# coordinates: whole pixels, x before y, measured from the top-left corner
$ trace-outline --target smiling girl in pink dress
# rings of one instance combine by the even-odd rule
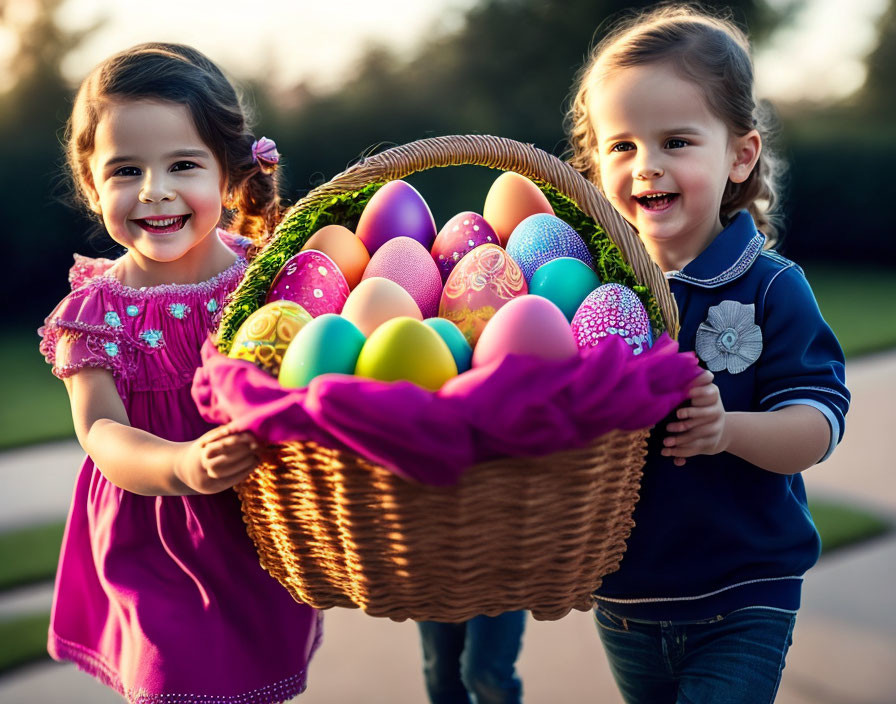
[[[212,62],[191,47],[146,43],[112,57],[95,68],[79,89],[67,130],[68,161],[80,197],[127,253],[113,261],[78,257],[70,275],[72,290],[45,321],[41,350],[69,392],[76,435],[88,455],[78,476],[59,563],[48,647],[53,658],[70,661],[135,702],[263,703],[284,701],[305,689],[306,668],[320,636],[320,613],[296,601],[262,569],[244,527],[237,496],[228,489],[248,475],[256,462],[253,436],[210,426],[199,415],[189,394],[202,343],[213,330],[223,304],[245,271],[247,237],[272,226],[280,211],[275,172],[278,156],[272,141],[253,138],[234,88]],[[224,203],[234,210],[233,235],[219,229]]]

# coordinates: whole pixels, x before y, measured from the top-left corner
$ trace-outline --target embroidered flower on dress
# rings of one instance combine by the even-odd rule
[[[119,348],[117,344],[113,342],[105,342],[104,345],[104,350],[109,357],[116,357],[119,353]]]
[[[708,369],[713,372],[726,370],[733,375],[745,370],[758,359],[763,349],[761,329],[755,323],[755,305],[739,303],[735,301],[723,301],[719,305],[709,308],[707,320],[700,325],[697,331],[695,348],[698,355],[707,365]]]
[[[127,315],[131,317],[136,317],[139,312],[138,306],[132,304],[127,306],[126,311]]]
[[[210,299],[207,303],[206,307],[209,312],[212,313],[216,312],[219,306],[218,302],[214,299]]]
[[[185,318],[190,311],[189,305],[182,303],[173,303],[168,306],[168,311],[173,317],[177,319],[181,319]]]
[[[109,326],[115,328],[120,327],[122,324],[121,320],[117,312],[113,311],[109,311],[105,313],[104,322]]]
[[[148,329],[141,332],[139,336],[149,347],[154,348],[158,347],[162,339],[162,331],[155,329]]]

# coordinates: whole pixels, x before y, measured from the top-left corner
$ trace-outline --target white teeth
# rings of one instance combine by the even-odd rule
[[[154,227],[166,227],[170,226],[174,224],[180,220],[180,218],[168,218],[163,220],[147,220],[148,224]]]

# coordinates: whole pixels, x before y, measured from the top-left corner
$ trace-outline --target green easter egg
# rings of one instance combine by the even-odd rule
[[[581,304],[588,295],[601,284],[597,274],[586,264],[578,259],[570,257],[561,257],[545,263],[534,272],[529,284],[529,293],[539,295],[551,301],[560,308],[570,322]]]
[[[383,323],[373,331],[361,350],[355,369],[355,375],[385,381],[407,380],[431,391],[439,389],[445,381],[457,374],[457,368],[449,349],[437,332],[416,319],[409,317],[397,317]]]
[[[350,321],[336,314],[323,314],[313,319],[304,326],[289,345],[284,353],[278,379],[281,385],[288,388],[301,388],[307,386],[313,378],[322,374],[331,373],[353,374],[358,357],[365,342],[364,334]]]
[[[437,332],[447,345],[456,364],[458,373],[463,373],[471,368],[472,348],[459,328],[454,323],[444,318],[434,317],[423,320],[423,323]]]

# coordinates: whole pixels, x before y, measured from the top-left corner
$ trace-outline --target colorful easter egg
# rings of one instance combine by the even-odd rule
[[[601,340],[609,335],[616,335],[623,338],[636,355],[652,345],[652,332],[649,317],[637,294],[629,288],[619,284],[612,283],[600,286],[587,296],[572,319],[571,328],[579,348],[596,346]]]
[[[348,297],[342,311],[342,316],[354,323],[365,336],[369,336],[378,326],[390,319],[404,316],[422,320],[422,315],[416,303],[410,294],[395,282],[381,277],[373,277],[361,281]]]
[[[502,359],[509,354],[529,355],[545,359],[565,359],[575,356],[579,351],[565,315],[554,303],[540,296],[524,295],[510,301],[497,311],[485,327],[474,349],[472,360],[473,367],[480,367]]]
[[[267,297],[268,302],[279,300],[290,300],[299,304],[314,317],[326,313],[340,313],[349,293],[349,288],[344,276],[334,262],[324,253],[314,250],[305,250],[294,255],[282,268],[272,284]]]
[[[456,324],[470,344],[474,346],[487,321],[508,301],[528,292],[527,283],[520,268],[501,247],[495,244],[484,244],[474,249],[461,259],[449,276],[442,293],[439,309],[439,317],[443,317]]]
[[[450,350],[437,332],[417,319],[406,317],[400,317],[385,322],[370,335],[360,352],[355,370],[355,375],[385,381],[407,380],[432,391],[439,389],[445,381],[457,374],[457,369]]]
[[[524,219],[534,214],[541,213],[553,215],[554,211],[543,192],[529,179],[515,172],[508,171],[498,177],[488,191],[483,209],[483,216],[500,238],[499,244],[506,244],[514,228]]]
[[[344,317],[334,314],[325,314],[313,319],[300,329],[284,353],[278,377],[281,385],[288,388],[299,388],[307,386],[313,378],[322,374],[329,373],[353,374],[358,357],[365,342],[365,337],[355,325]]]
[[[344,226],[335,224],[331,224],[323,227],[316,231],[303,245],[302,250],[318,250],[329,256],[343,274],[350,289],[354,288],[358,284],[369,261],[370,256],[365,246],[357,236]]]
[[[571,257],[581,260],[590,267],[592,263],[592,257],[580,235],[568,224],[556,216],[544,214],[535,214],[519,223],[512,233],[506,245],[507,252],[520,266],[528,283],[537,268],[549,261],[561,257]]]
[[[416,240],[403,236],[390,239],[373,254],[362,278],[382,277],[393,281],[410,293],[424,317],[436,316],[442,289],[442,281],[438,269],[429,252]]]
[[[418,241],[429,251],[436,235],[436,227],[431,211],[422,196],[409,184],[400,180],[394,180],[383,186],[371,197],[361,214],[355,233],[363,243],[371,256],[389,239],[400,236],[409,237]]]
[[[489,243],[500,244],[499,238],[489,223],[481,215],[466,210],[449,219],[437,236],[431,248],[431,255],[438,267],[443,283],[457,263],[465,254],[481,244]]]
[[[230,358],[248,360],[275,376],[279,374],[284,354],[288,346],[303,327],[312,320],[311,315],[296,302],[284,300],[270,302],[250,314],[236,332],[229,354]]]
[[[447,345],[454,359],[459,374],[471,369],[472,349],[463,334],[455,324],[444,318],[432,317],[423,320],[424,324],[435,330]]]
[[[568,321],[572,320],[575,313],[588,294],[601,284],[597,274],[586,264],[578,259],[570,257],[561,257],[545,263],[536,269],[529,283],[529,292],[546,298],[554,303],[562,310]]]

